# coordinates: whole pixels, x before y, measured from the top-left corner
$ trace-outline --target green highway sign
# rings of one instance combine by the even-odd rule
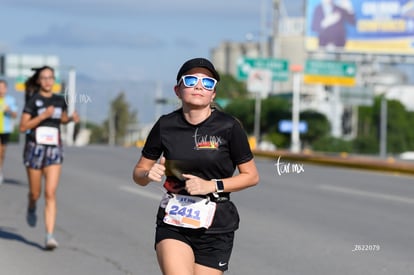
[[[332,76],[349,77],[355,77],[356,73],[356,64],[352,62],[327,61],[325,60],[307,60],[305,67],[305,74],[314,75]]]
[[[352,62],[331,61],[323,60],[306,60],[304,76],[304,84],[317,84],[345,86],[355,86],[356,82],[356,64]]]
[[[253,58],[243,57],[238,60],[237,67],[237,78],[240,80],[247,80],[250,72],[253,69],[263,69],[271,71],[272,75],[272,81],[287,81],[289,76],[289,64],[288,60],[283,59],[269,58]]]

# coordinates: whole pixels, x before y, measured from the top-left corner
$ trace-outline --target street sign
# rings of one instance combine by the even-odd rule
[[[263,98],[264,97],[270,92],[272,84],[272,76],[271,71],[262,69],[252,69],[250,73],[247,82],[247,88],[249,92],[253,92],[262,93]]]
[[[280,120],[278,125],[279,127],[279,131],[282,133],[290,133],[292,132],[293,124],[291,120]],[[308,125],[306,121],[300,121],[299,124],[299,133],[306,133],[308,130]]]
[[[288,60],[283,59],[269,58],[253,58],[243,57],[238,60],[237,67],[237,78],[240,80],[247,80],[252,69],[258,69],[269,70],[272,75],[272,81],[287,81],[289,76],[289,65]]]
[[[347,87],[342,87],[340,91],[340,98],[341,102],[345,105],[356,106],[372,106],[374,102],[374,92],[372,88],[366,87],[355,87],[351,88]]]
[[[28,77],[23,76],[19,76],[15,78],[15,90],[19,92],[24,92],[25,90],[25,83]],[[55,82],[52,88],[52,92],[57,93],[61,91],[62,89],[62,87],[60,79],[57,75],[55,78]]]
[[[60,92],[62,88],[61,82],[60,80],[58,66],[59,68],[59,57],[54,55],[41,55],[19,54],[8,54],[4,56],[4,73],[6,77],[15,78],[15,90],[21,92],[25,92],[25,82],[34,72],[31,68],[41,67],[47,65],[53,68],[55,72],[55,83],[52,89],[53,92]]]
[[[323,60],[306,60],[304,79],[304,84],[320,84],[334,86],[354,86],[356,82],[355,75],[356,77],[356,64],[352,62],[331,61]]]
[[[33,74],[32,68],[37,67],[41,67],[47,65],[55,69],[55,75],[58,75],[59,60],[59,56],[49,55],[37,55],[21,54],[23,55],[17,54],[6,54],[5,57],[5,76],[13,78],[15,77],[24,76],[28,77]]]

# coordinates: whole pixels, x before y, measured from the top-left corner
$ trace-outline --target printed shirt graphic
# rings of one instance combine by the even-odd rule
[[[205,135],[201,134],[200,136],[198,132],[199,128],[197,128],[194,135],[195,143],[195,149],[198,150],[205,149],[210,150],[214,150],[219,148],[221,137],[217,136],[212,136],[207,134]]]
[[[10,96],[6,95],[5,97],[1,98],[0,99],[0,132],[1,134],[14,132],[13,131],[14,123],[14,119],[9,115],[11,114],[5,114],[4,111],[7,105],[11,111],[16,112],[17,112],[17,106],[14,98]]]

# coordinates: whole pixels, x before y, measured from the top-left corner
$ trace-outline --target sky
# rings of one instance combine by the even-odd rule
[[[270,21],[272,0],[211,0],[207,1],[187,0],[75,0],[67,1],[45,0],[0,0],[1,5],[0,14],[1,30],[0,43],[0,52],[18,54],[59,55],[61,66],[75,67],[79,74],[86,75],[95,79],[133,80],[138,81],[144,80],[173,79],[178,69],[185,60],[195,57],[209,57],[211,49],[218,46],[222,41],[245,41],[248,33],[258,34],[261,29],[262,5],[266,6],[265,20]],[[301,0],[289,0],[286,7],[294,12],[300,9]]]
[[[126,91],[127,99],[138,112],[140,121],[152,122],[156,113],[164,113],[171,109],[160,109],[154,105],[154,91],[160,82],[165,97],[174,97],[172,90],[178,69],[186,60],[196,57],[210,57],[210,51],[225,41],[244,42],[249,34],[259,42],[264,19],[270,33],[272,9],[272,0],[211,0],[207,1],[191,0],[81,0],[62,1],[49,0],[0,0],[0,54],[35,55],[53,55],[59,58],[61,79],[65,78],[68,68],[75,68],[77,77],[76,84],[78,98],[87,103],[77,105],[78,112],[87,114],[87,120],[100,123],[107,118],[109,102],[114,99],[119,91]],[[303,0],[283,1],[285,10],[291,15],[300,15],[303,11]]]
[[[45,0],[0,0],[0,54],[54,55],[60,58],[62,80],[70,67],[75,68],[77,75],[77,93],[81,109],[87,109],[88,119],[99,123],[107,118],[109,102],[122,90],[126,92],[127,99],[139,113],[139,121],[152,122],[158,113],[164,113],[169,110],[159,108],[155,104],[155,91],[160,82],[164,97],[175,97],[172,91],[178,69],[187,60],[194,57],[210,57],[210,51],[225,41],[243,42],[253,33],[253,40],[259,41],[264,19],[270,33],[273,0],[149,0],[73,0],[67,1]],[[283,0],[283,7],[289,16],[303,16],[305,0]]]

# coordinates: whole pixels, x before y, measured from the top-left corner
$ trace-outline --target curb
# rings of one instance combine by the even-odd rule
[[[341,153],[337,155],[330,155],[312,152],[292,153],[288,151],[277,150],[275,151],[269,151],[253,150],[254,156],[269,158],[276,158],[280,157],[284,159],[332,166],[337,166],[351,168],[370,170],[385,172],[398,173],[410,175],[414,175],[414,162],[398,160],[394,159],[395,158],[381,159],[372,157],[356,156],[351,156],[346,153]]]

